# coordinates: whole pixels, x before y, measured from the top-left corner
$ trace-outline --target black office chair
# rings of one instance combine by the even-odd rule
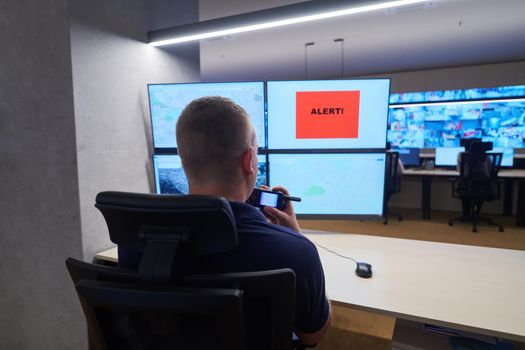
[[[401,187],[401,174],[398,173],[399,152],[388,151],[386,154],[386,172],[385,176],[384,199],[384,219],[383,223],[388,225],[388,215],[392,215],[397,217],[398,221],[403,221],[403,215],[395,213],[389,210],[388,205],[391,196],[395,193],[399,192]]]
[[[502,158],[502,153],[491,153],[487,154],[486,151],[492,149],[492,143],[488,142],[475,142],[470,145],[470,151],[461,153],[459,160],[459,177],[452,182],[452,193],[453,197],[462,199],[463,212],[462,216],[448,220],[451,227],[456,222],[473,222],[472,232],[478,232],[477,226],[479,221],[485,221],[490,225],[497,226],[500,232],[504,231],[503,226],[494,222],[489,218],[480,216],[481,207],[484,202],[500,199],[500,192],[499,183],[497,178]]]
[[[78,293],[86,316],[91,343],[98,349],[288,349],[294,346],[292,342],[295,296],[295,273],[289,269],[268,271],[218,274],[196,274],[191,272],[192,260],[236,248],[237,242],[236,227],[229,203],[221,198],[206,196],[180,196],[103,192],[98,195],[96,206],[103,214],[108,225],[111,240],[120,246],[143,252],[138,271],[86,263],[69,258],[66,263]]]

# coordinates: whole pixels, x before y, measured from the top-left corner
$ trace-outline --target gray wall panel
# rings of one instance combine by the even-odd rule
[[[199,56],[183,56],[144,45],[150,20],[148,5],[156,4],[155,11],[161,11],[166,4],[172,6],[174,2],[137,0],[83,1],[52,0],[38,1],[7,0],[0,2],[0,43],[2,47],[0,60],[0,192],[0,349],[87,349],[85,321],[64,263],[68,256],[91,260],[93,253],[108,246],[107,231],[101,216],[93,207],[95,195],[100,190],[150,191],[150,159],[149,118],[145,85],[150,82],[175,82],[199,79]],[[187,8],[193,1],[179,2]]]
[[[3,51],[0,57],[0,184],[0,349],[65,349],[78,348],[85,344],[85,337],[83,317],[75,293],[64,264],[66,257],[81,254],[81,243],[74,118],[68,13],[66,0],[49,0],[45,1],[2,1],[0,5],[0,42]]]
[[[105,190],[148,192],[153,190],[150,159],[151,155],[151,142],[146,84],[150,83],[195,81],[199,79],[198,50],[192,59],[175,51],[167,51],[151,47],[145,43],[148,27],[159,21],[165,26],[168,22],[166,17],[158,14],[168,12],[175,13],[180,6],[180,11],[187,11],[185,17],[180,13],[171,20],[183,18],[190,20],[192,16],[197,17],[197,10],[189,11],[192,6],[196,8],[199,4],[189,1],[162,1],[146,2],[142,0],[87,1],[70,1],[72,53],[76,128],[77,134],[80,198],[82,225],[83,258],[89,262],[96,252],[111,246],[103,216],[93,207],[97,192]],[[116,17],[119,25],[114,24]]]

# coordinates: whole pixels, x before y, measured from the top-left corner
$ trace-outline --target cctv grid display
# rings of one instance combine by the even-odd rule
[[[394,148],[416,147],[421,148],[451,148],[460,147],[460,138],[479,138],[483,141],[493,142],[494,147],[493,151],[503,153],[502,166],[511,167],[513,163],[514,148],[525,148],[525,86],[505,86],[490,88],[438,91],[392,94],[390,100],[388,127],[388,140]]]
[[[386,79],[366,79],[362,80],[290,81],[232,83],[148,84],[155,154],[153,160],[157,193],[188,193],[187,182],[176,150],[175,133],[175,123],[185,105],[195,98],[210,95],[219,95],[231,98],[246,109],[254,124],[259,144],[259,174],[256,186],[263,184],[281,185],[289,189],[291,195],[302,197],[302,202],[294,204],[295,211],[301,217],[345,217],[374,218],[382,215],[385,166],[385,150],[389,89],[390,81]],[[341,116],[352,119],[341,124],[317,125],[308,119],[311,114],[324,121],[328,118]],[[181,100],[174,94],[183,91]],[[243,89],[248,92],[244,96],[240,93]],[[316,100],[327,103],[316,105]]]

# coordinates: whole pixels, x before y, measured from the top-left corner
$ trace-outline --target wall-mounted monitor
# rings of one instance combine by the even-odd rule
[[[390,79],[367,79],[365,80],[333,80],[311,81],[267,81],[268,144],[268,148],[285,150],[300,149],[369,149],[386,148],[385,138],[386,134]]]
[[[397,94],[391,95],[390,101],[388,129],[388,141],[395,147],[412,147],[425,148],[448,147],[459,147],[461,139],[478,138],[493,142],[495,147],[512,148],[520,148],[525,147],[525,86],[516,86],[512,87],[501,87],[482,89],[473,89]]]
[[[439,167],[457,167],[458,161],[458,154],[465,151],[465,147],[440,147],[435,149],[435,165]]]
[[[176,149],[175,125],[181,112],[188,103],[197,98],[207,96],[221,96],[229,98],[244,108],[251,118],[255,128],[259,145],[261,147],[265,147],[265,107],[264,82],[232,82],[228,83],[194,83],[172,84],[150,84],[148,87],[150,110],[154,148],[159,149]]]
[[[269,154],[270,171],[270,186],[281,185],[288,189],[291,195],[301,197],[302,201],[293,203],[295,210],[299,217],[368,218],[376,218],[382,215],[383,209],[385,165],[385,153],[318,154],[312,153],[308,154]]]
[[[188,194],[188,182],[183,169],[180,156],[172,154],[164,154],[162,155],[153,155],[153,165],[156,189],[156,193],[161,194]],[[258,174],[256,186],[267,185],[268,168],[266,155],[258,155]]]

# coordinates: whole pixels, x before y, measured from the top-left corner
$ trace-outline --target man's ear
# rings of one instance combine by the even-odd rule
[[[253,157],[257,157],[255,152],[254,147],[250,147],[250,148],[246,150],[242,153],[241,160],[241,165],[244,173],[251,175],[253,175],[253,174],[256,170],[253,166]]]

